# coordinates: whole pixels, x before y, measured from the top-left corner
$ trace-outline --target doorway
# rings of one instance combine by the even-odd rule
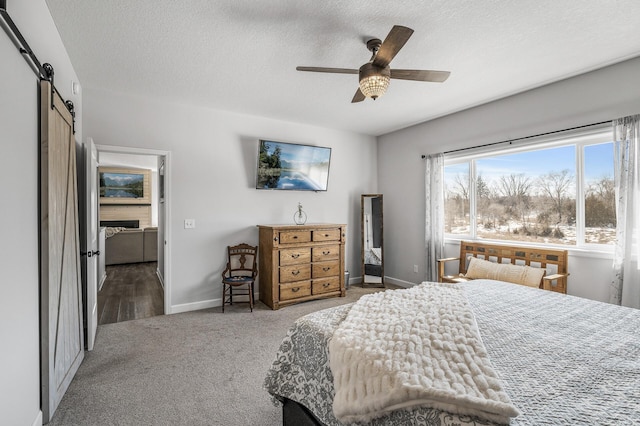
[[[150,221],[144,220],[126,228],[119,226],[110,226],[106,223],[100,229],[104,237],[103,270],[106,277],[101,283],[97,297],[98,301],[98,324],[104,324],[170,313],[170,257],[169,242],[170,228],[169,224],[170,188],[170,152],[156,150],[105,145],[97,145],[99,168],[145,169],[150,171],[151,207]],[[134,248],[133,259],[115,259],[107,254],[109,250],[122,252],[118,247]],[[157,257],[149,258],[149,243],[152,239],[156,246]],[[143,245],[146,249],[146,255],[138,254],[134,251],[142,249]],[[111,234],[112,240],[107,239],[107,233]],[[127,238],[131,239],[134,243],[129,243]],[[106,221],[111,218],[107,214]]]

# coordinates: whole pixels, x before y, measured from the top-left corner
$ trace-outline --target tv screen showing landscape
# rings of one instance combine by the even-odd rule
[[[327,191],[331,148],[264,140],[260,140],[256,186],[257,189],[316,191]]]
[[[99,177],[100,183],[100,197],[115,198],[142,198],[144,195],[144,174],[124,173],[119,173],[101,172]]]

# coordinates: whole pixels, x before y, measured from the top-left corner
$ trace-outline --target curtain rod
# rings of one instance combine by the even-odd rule
[[[512,143],[518,141],[525,140],[542,136],[545,136],[568,131],[600,125],[612,122],[609,120],[590,124],[578,126],[570,128],[542,133],[534,135],[527,136],[506,140],[484,144],[466,148],[462,148],[453,150],[445,151],[444,154],[448,154],[474,149],[507,143],[511,144]],[[423,154],[420,158],[425,159],[427,156]]]

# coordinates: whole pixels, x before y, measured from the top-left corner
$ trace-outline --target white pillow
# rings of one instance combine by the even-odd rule
[[[497,279],[498,268],[498,264],[494,262],[487,261],[473,257],[471,257],[469,263],[466,274],[464,276],[471,279]]]
[[[519,284],[528,286],[538,288],[546,270],[541,268],[536,268],[524,265],[500,264],[480,259],[474,257],[470,259],[469,266],[465,277],[472,279],[491,279]]]

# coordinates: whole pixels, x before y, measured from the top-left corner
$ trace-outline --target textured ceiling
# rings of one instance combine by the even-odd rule
[[[640,55],[640,0],[514,0],[351,1],[285,0],[265,1],[243,0],[119,0],[97,1],[75,0],[46,0],[70,57],[83,86],[154,97],[213,108],[378,135],[562,79]],[[296,65],[357,68],[370,58],[364,40],[375,37],[383,39],[395,23],[412,28],[416,31],[391,64],[391,68],[450,70],[452,75],[444,84],[392,80],[387,94],[375,101],[369,99],[359,104],[349,103],[357,87],[357,75],[296,72]]]

